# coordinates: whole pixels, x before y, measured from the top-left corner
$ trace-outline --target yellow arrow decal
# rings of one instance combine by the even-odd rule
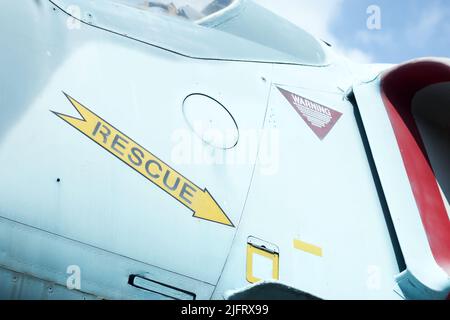
[[[234,225],[208,191],[207,188],[203,190],[137,143],[91,111],[80,103],[68,95],[64,93],[70,102],[77,111],[81,117],[81,119],[51,111],[56,115],[91,139],[106,150],[112,154],[170,195],[192,211],[194,217],[214,222],[233,227]]]

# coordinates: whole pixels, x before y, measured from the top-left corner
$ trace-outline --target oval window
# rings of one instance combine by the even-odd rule
[[[223,149],[231,149],[237,145],[239,138],[239,132],[238,127],[233,117],[227,109],[220,103],[216,100],[206,95],[200,94],[192,94],[185,99],[183,103],[183,113],[187,123],[193,132],[205,143],[216,148]]]

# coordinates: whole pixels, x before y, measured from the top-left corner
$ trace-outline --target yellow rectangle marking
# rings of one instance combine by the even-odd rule
[[[323,253],[322,248],[302,241],[297,239],[294,239],[293,242],[294,248],[311,254],[314,255],[321,257],[323,256]]]

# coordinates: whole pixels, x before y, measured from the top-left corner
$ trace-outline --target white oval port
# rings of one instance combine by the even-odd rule
[[[186,120],[189,126],[200,139],[205,143],[213,147],[221,149],[231,149],[237,145],[239,138],[239,132],[238,127],[233,117],[227,109],[218,101],[208,96],[201,94],[192,94],[186,98],[183,104],[183,112]]]

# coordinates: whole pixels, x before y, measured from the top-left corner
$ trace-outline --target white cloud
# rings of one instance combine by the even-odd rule
[[[355,36],[356,40],[367,46],[368,45],[376,45],[381,47],[383,46],[392,45],[394,44],[394,40],[392,34],[387,32],[378,31],[370,30],[359,30],[356,34]]]
[[[356,48],[344,48],[331,32],[331,25],[333,21],[341,12],[343,0],[291,0],[254,0],[254,1],[306,30],[321,39],[333,44],[334,49],[339,53],[344,55],[351,60],[364,63],[369,63],[373,60],[371,56]]]
[[[347,49],[349,48],[337,48],[338,52],[343,55],[347,57],[349,60],[354,61],[361,63],[373,63],[373,59],[374,60],[372,56],[358,49],[353,48]]]
[[[410,45],[416,47],[421,47],[426,46],[433,37],[435,33],[442,29],[442,25],[447,21],[450,14],[440,6],[434,5],[424,10],[422,16],[414,24],[409,26],[407,30],[407,37]]]

